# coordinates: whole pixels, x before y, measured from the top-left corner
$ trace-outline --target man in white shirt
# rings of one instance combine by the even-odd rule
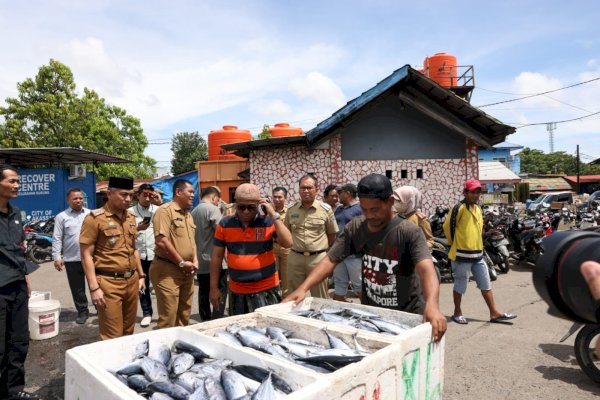
[[[136,241],[136,247],[140,254],[142,268],[146,276],[145,280],[146,288],[144,292],[140,294],[140,303],[143,313],[143,317],[140,323],[141,327],[149,327],[153,313],[151,296],[150,295],[150,266],[154,257],[155,241],[152,222],[152,218],[158,207],[152,203],[152,199],[156,196],[155,190],[150,184],[141,184],[137,191],[137,197],[138,203],[130,208],[136,218],[138,234]]]
[[[84,324],[89,316],[88,304],[85,287],[85,275],[81,261],[79,241],[80,232],[83,221],[85,217],[91,210],[83,207],[84,203],[83,192],[78,188],[72,188],[67,193],[67,201],[69,208],[59,213],[55,219],[55,223],[53,232],[52,253],[55,269],[62,272],[63,266],[66,270],[67,276],[74,303],[78,313],[76,320],[76,324]]]

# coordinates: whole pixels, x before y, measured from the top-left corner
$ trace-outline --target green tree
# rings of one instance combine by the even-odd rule
[[[267,124],[264,124],[263,127],[262,131],[257,135],[256,140],[267,139],[272,137],[272,135],[269,129],[271,127]]]
[[[575,156],[562,151],[545,154],[542,150],[526,148],[519,154],[521,161],[521,170],[523,173],[538,174],[550,174],[575,175],[577,170],[577,160]],[[600,166],[594,166],[580,162],[579,167],[581,175],[592,174],[600,174]]]
[[[195,169],[194,163],[198,161],[204,161],[208,159],[208,148],[206,140],[196,131],[194,132],[181,132],[174,134],[171,145],[171,150],[173,153],[173,157],[171,161],[171,172],[175,175],[193,170]]]
[[[95,91],[85,88],[82,96],[78,96],[72,72],[67,66],[55,60],[50,60],[49,64],[41,67],[34,79],[29,78],[17,84],[18,94],[16,98],[6,98],[7,107],[0,108],[0,113],[6,122],[0,128],[0,146],[17,148],[38,147],[73,147],[107,154],[131,160],[130,164],[102,164],[93,167],[97,174],[98,180],[106,180],[110,176],[129,176],[140,179],[150,177],[155,169],[155,160],[144,155],[144,151],[148,144],[138,119],[130,115],[123,109],[106,103]]]

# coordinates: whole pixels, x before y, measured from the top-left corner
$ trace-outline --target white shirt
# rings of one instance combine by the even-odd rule
[[[80,232],[84,218],[91,210],[84,208],[79,212],[69,208],[56,215],[53,233],[52,252],[53,260],[63,260],[66,262],[77,262],[81,261],[79,240]]]
[[[152,219],[147,229],[143,231],[139,231],[136,241],[136,248],[138,249],[141,259],[150,261],[154,259],[155,240]],[[153,217],[158,207],[158,206],[151,204],[147,207],[144,207],[138,204],[129,208],[134,213],[138,224],[146,217]]]

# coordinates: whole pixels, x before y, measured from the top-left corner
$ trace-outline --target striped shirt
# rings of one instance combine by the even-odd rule
[[[227,256],[228,272],[230,279],[229,288],[233,293],[244,294],[258,293],[272,288],[280,284],[276,268],[273,244],[276,234],[274,223],[271,218],[259,215],[244,228],[237,215],[237,214],[222,218],[215,232],[214,246],[227,248]]]

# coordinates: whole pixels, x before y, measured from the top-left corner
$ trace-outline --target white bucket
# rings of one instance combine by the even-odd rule
[[[42,340],[51,338],[57,335],[59,331],[60,300],[41,300],[39,301],[35,301],[29,304],[29,324],[30,338],[34,340]]]
[[[51,298],[51,292],[49,291],[32,291],[29,299],[29,303],[43,300],[50,300]]]

